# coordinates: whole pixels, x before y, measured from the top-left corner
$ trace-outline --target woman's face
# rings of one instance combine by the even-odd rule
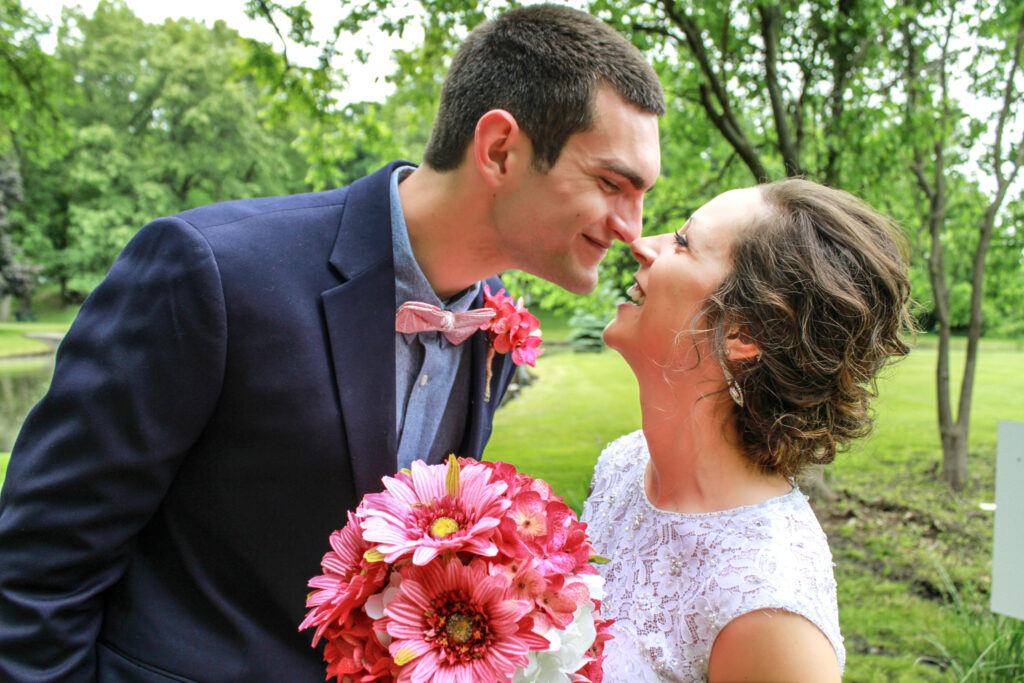
[[[652,362],[659,367],[678,364],[681,350],[692,348],[690,331],[702,324],[695,319],[708,296],[721,284],[731,268],[731,244],[767,210],[758,188],[746,188],[725,192],[699,208],[679,231],[638,239],[631,244],[632,251],[640,266],[635,278],[636,283],[629,293],[634,302],[621,304],[615,317],[604,331],[604,342],[618,351],[634,366],[637,361]]]

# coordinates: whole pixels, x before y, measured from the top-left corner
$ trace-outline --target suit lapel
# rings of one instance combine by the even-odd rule
[[[394,340],[395,282],[389,200],[390,176],[397,162],[353,184],[350,188],[330,262],[346,282],[322,294],[333,365],[357,499],[369,492],[381,490],[381,476],[393,474],[396,467],[395,361]]]
[[[479,459],[490,434],[493,414],[501,398],[499,390],[505,359],[501,354],[496,354],[491,362],[493,373],[491,380],[491,394],[489,402],[484,400],[487,368],[487,358],[490,347],[487,332],[479,331],[469,341],[472,345],[471,402],[466,431],[460,451],[460,455]],[[493,293],[503,286],[496,277],[486,281]],[[482,291],[472,306],[476,308],[483,306],[483,296]]]
[[[381,488],[381,477],[394,474],[397,449],[395,401],[395,285],[389,191],[391,171],[407,162],[395,162],[350,186],[330,263],[345,282],[322,295],[333,366],[357,499]],[[486,332],[477,332],[467,343],[472,343],[471,403],[460,455],[479,458],[491,431],[491,423],[505,372],[505,358],[500,355],[494,357],[490,402],[484,401],[489,344]],[[487,281],[493,292],[502,286],[496,277]],[[483,306],[482,292],[473,307]]]

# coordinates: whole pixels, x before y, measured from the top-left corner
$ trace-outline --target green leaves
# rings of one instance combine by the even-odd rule
[[[57,154],[66,140],[58,109],[68,85],[69,73],[65,66],[41,49],[39,42],[49,29],[49,24],[21,5],[18,0],[0,0],[0,70],[4,75],[0,80],[0,154],[5,154],[13,147],[31,146],[44,155]]]
[[[240,68],[250,56],[236,32],[219,22],[211,28],[189,20],[168,21],[158,27],[139,20],[123,3],[100,2],[91,17],[78,8],[66,12],[56,48],[56,58],[74,78],[65,83],[54,115],[69,128],[69,140],[58,154],[46,154],[45,145],[22,145],[21,163],[26,199],[14,212],[13,233],[28,259],[45,267],[46,275],[60,282],[67,297],[75,290],[85,293],[100,279],[125,243],[147,221],[202,204],[248,196],[286,193],[305,189],[301,157],[289,146],[295,134],[288,119],[264,119],[267,107],[257,79]]]

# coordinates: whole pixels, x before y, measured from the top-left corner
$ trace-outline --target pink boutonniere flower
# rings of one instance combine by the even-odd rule
[[[534,367],[536,358],[544,353],[544,349],[540,349],[541,340],[540,322],[534,315],[530,314],[522,302],[522,298],[517,302],[502,289],[493,295],[485,283],[484,288],[485,306],[496,311],[495,317],[480,327],[489,332],[492,347],[499,353],[512,353],[512,360],[517,365],[527,364]]]
[[[546,350],[539,348],[542,341],[539,320],[527,310],[521,297],[517,302],[502,289],[492,295],[488,285],[484,284],[485,307],[495,311],[494,317],[480,327],[488,332],[491,346],[487,361],[487,381],[484,400],[489,400],[491,371],[491,362],[494,353],[511,353],[511,358],[514,364],[519,365],[527,364],[534,368],[536,359]]]

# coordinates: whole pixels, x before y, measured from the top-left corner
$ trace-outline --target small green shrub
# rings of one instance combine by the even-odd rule
[[[591,313],[580,313],[570,318],[570,327],[569,340],[575,352],[600,352],[606,348],[602,337],[604,328],[608,322]]]

